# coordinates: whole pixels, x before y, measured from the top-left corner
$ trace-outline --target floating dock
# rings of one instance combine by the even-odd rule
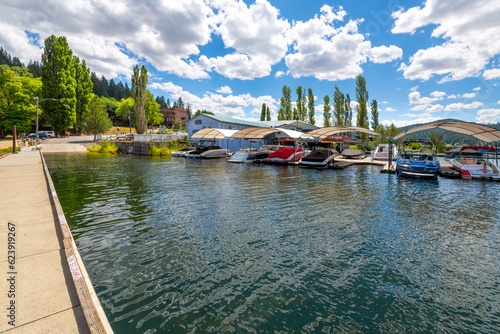
[[[0,323],[0,332],[21,333],[113,333],[90,281],[73,239],[42,156],[39,151],[32,151],[27,148],[18,154],[11,154],[0,159],[0,174],[2,213],[0,220],[0,262],[2,270],[0,307],[3,311]]]

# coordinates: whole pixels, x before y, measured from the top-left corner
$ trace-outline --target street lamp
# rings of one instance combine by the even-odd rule
[[[53,98],[50,98],[39,100],[39,97],[37,96],[33,99],[37,101],[36,108],[36,146],[38,147],[39,138],[38,133],[38,103],[41,102],[48,100],[57,100]]]

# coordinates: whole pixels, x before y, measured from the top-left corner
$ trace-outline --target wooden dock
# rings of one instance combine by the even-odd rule
[[[98,300],[68,227],[66,220],[42,157],[39,151],[30,151],[25,149],[21,153],[0,158],[0,174],[2,213],[0,220],[0,262],[2,270],[0,307],[3,311],[0,323],[0,332],[17,333],[109,333],[113,332]]]

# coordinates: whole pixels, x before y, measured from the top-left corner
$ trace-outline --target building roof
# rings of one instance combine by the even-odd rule
[[[380,136],[384,138],[382,135],[374,131],[364,128],[353,126],[330,126],[332,127],[327,127],[314,130],[303,135],[302,138],[307,139],[323,140],[325,138],[331,135],[347,132],[362,132]]]
[[[395,136],[392,140],[396,140],[411,133],[423,130],[434,128],[440,128],[459,133],[471,135],[483,141],[488,142],[493,142],[500,141],[500,130],[490,127],[483,125],[461,121],[439,121],[427,124],[426,124],[409,129]]]
[[[311,128],[316,129],[321,128],[303,121],[297,120],[277,120],[275,121],[260,121],[259,123],[264,125],[265,126],[274,128],[278,127],[282,127],[283,125],[287,125],[305,128]]]
[[[253,128],[248,128],[238,131],[231,136],[232,138],[255,139],[261,139],[265,136],[272,133],[278,132],[282,132],[291,138],[298,139],[304,133],[288,129],[278,128],[269,128],[251,127]]]
[[[194,133],[191,137],[191,139],[224,139],[228,137],[231,137],[237,130],[218,129],[210,128],[205,128]]]
[[[248,121],[232,118],[207,114],[200,114],[195,117],[195,118],[201,115],[204,116],[211,118],[220,122],[229,123],[247,126],[252,127],[263,127],[267,126],[260,123],[261,122],[256,122]]]

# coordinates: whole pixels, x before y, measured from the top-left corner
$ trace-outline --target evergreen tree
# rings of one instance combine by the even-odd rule
[[[379,115],[377,102],[376,100],[372,100],[371,106],[372,122],[372,128],[374,129],[378,128],[379,124],[379,119],[378,117]]]
[[[103,95],[101,96],[110,97],[108,81],[104,76],[101,76],[100,83],[101,83]]]
[[[42,89],[42,95],[44,99],[52,98],[57,100],[49,100],[42,102],[43,106],[45,119],[54,127],[54,131],[61,134],[75,123],[76,119],[76,93],[75,68],[73,64],[72,51],[69,46],[65,37],[57,37],[53,35],[45,39],[45,47],[42,56],[42,74],[41,79],[43,84]]]
[[[131,95],[135,102],[135,118],[136,122],[135,126],[138,134],[144,134],[146,130],[146,121],[147,123],[145,108],[147,102],[148,96],[146,86],[147,88],[148,78],[147,70],[143,64],[140,70],[138,65],[136,65],[133,70],[134,72],[131,79],[132,84]]]
[[[184,109],[184,103],[181,97],[180,96],[177,102],[177,108],[185,110]]]
[[[329,100],[329,95],[325,95],[324,97],[324,101],[323,108],[324,109],[323,113],[324,123],[323,122],[324,127],[328,127],[331,126],[330,118],[331,116],[330,112],[331,108],[331,106]]]
[[[126,84],[125,82],[125,98],[127,98],[131,97],[131,93],[130,89],[127,82]]]
[[[36,61],[33,62],[31,59],[27,67],[30,73],[32,73],[33,77],[33,78],[37,78],[41,77],[41,66],[40,62]]]
[[[164,96],[160,96],[156,97],[156,102],[160,105],[160,109],[166,108],[166,104]]]
[[[166,107],[167,108],[171,108],[170,100],[167,98]]]
[[[187,106],[187,110],[186,108],[187,114],[187,120],[190,120],[191,119],[193,115],[192,114],[192,108],[190,104],[188,102]]]
[[[344,119],[345,113],[345,100],[344,95],[335,84],[335,90],[333,95],[334,97],[334,124],[337,126],[341,126],[345,125]]]
[[[313,125],[315,124],[315,100],[312,88],[308,88],[308,109],[309,123]]]
[[[73,63],[75,70],[75,75],[76,87],[75,91],[76,101],[75,109],[76,115],[75,132],[81,132],[83,125],[83,118],[84,114],[88,108],[88,105],[91,99],[91,97],[93,86],[90,75],[90,69],[86,65],[85,60],[82,60],[81,65],[78,56],[73,56]]]
[[[368,92],[366,89],[366,81],[363,76],[359,75],[356,79],[356,99],[358,103],[357,110],[357,127],[368,128],[367,104],[368,98]],[[366,141],[367,137],[366,133],[361,133],[361,139]]]
[[[271,121],[271,116],[269,106],[267,106],[267,108],[266,121]]]
[[[263,103],[261,108],[261,112],[260,121],[265,121],[266,117],[266,105],[267,104]]]

